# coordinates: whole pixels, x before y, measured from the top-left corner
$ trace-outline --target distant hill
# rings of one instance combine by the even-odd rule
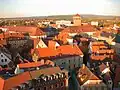
[[[53,15],[51,16],[39,16],[27,17],[23,17],[9,18],[5,18],[4,19],[9,20],[13,20],[26,19],[53,19],[60,20],[61,19],[72,20],[73,15]],[[88,18],[93,19],[113,19],[117,18],[120,19],[120,16],[111,16],[107,15],[109,16],[103,15],[99,15],[85,14],[80,14],[83,19],[90,19]],[[1,19],[3,19],[3,18],[0,18]]]

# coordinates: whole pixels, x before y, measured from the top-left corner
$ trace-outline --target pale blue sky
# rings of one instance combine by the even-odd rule
[[[120,16],[120,0],[0,0],[0,17],[11,17],[28,16],[42,16],[53,15],[76,14],[76,13],[83,14],[90,14],[107,15],[116,15]]]

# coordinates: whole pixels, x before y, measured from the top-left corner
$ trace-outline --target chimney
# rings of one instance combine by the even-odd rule
[[[48,47],[51,48],[52,48],[56,50],[56,42],[51,40],[49,40],[48,43]]]
[[[85,64],[84,65],[83,63],[82,68],[85,69]]]
[[[109,63],[107,61],[106,63],[107,67],[109,67]]]

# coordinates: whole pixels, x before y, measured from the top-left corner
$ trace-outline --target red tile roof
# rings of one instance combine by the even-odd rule
[[[0,90],[3,90],[4,86],[4,81],[5,83],[4,79],[0,78]]]
[[[45,65],[40,62],[30,62],[32,63],[28,63],[18,64],[19,68],[25,68],[38,67],[43,65]]]
[[[32,50],[32,54],[34,51],[35,50],[35,53],[37,50],[39,57],[47,57],[54,56],[58,56],[62,54],[63,55],[83,55],[82,51],[81,51],[77,45],[72,46],[74,45],[62,45],[64,46],[60,46],[54,49],[52,48],[39,48],[37,49]]]
[[[9,31],[4,33],[5,38],[12,38],[10,37],[15,38],[24,38],[24,35],[22,33],[18,32],[11,31],[13,32]]]
[[[87,66],[83,65],[79,70],[77,77],[80,84],[84,84],[86,81],[91,80],[100,80],[97,76],[92,73]],[[83,79],[83,80],[82,81],[82,79]]]
[[[61,72],[65,72],[66,71],[61,71],[59,67],[49,67],[51,68],[47,68],[33,71],[25,72],[17,75],[9,78],[5,80],[1,78],[0,79],[0,90],[10,90],[12,88],[19,86],[19,85],[24,83],[28,81],[36,78],[43,74],[46,75],[50,75]]]
[[[28,33],[32,36],[36,36],[45,35],[45,33],[43,31],[36,27],[32,27],[24,26],[15,26],[17,27],[11,26],[7,26],[4,28],[6,28],[10,31],[14,31],[24,33]]]
[[[86,26],[82,25],[84,26],[73,26],[69,27],[70,33],[75,33],[88,32],[94,32],[94,27],[90,25],[84,25]]]
[[[64,46],[59,46],[57,49],[58,53],[65,54],[78,55],[83,55],[82,51],[81,51],[77,45],[62,45]]]
[[[96,56],[92,55],[90,57],[93,61],[96,60],[94,61],[98,60],[102,61],[106,59],[105,58],[112,58],[112,56],[110,57],[110,55],[100,55]]]
[[[3,40],[10,38],[24,38],[24,35],[22,33],[16,32],[8,32],[10,31],[2,33],[0,35],[0,39],[2,40],[5,39]]]
[[[45,65],[50,65],[54,66],[54,63],[52,61],[48,60],[44,61],[46,60],[42,60],[37,62],[32,62],[28,63],[18,64],[19,68],[30,68],[37,67]]]
[[[92,51],[93,53],[97,53],[101,54],[112,53],[113,54],[114,53],[114,49],[108,49],[107,45],[106,47],[104,43],[105,42],[92,42],[92,47],[91,45]]]
[[[37,48],[39,49],[35,49],[38,51],[39,57],[43,57],[56,56],[57,55],[57,51],[55,49],[51,48]]]
[[[3,33],[1,34],[0,35],[0,44],[2,45],[6,45],[7,44]]]
[[[14,87],[19,86],[19,85],[28,81],[31,80],[31,76],[30,76],[29,72],[25,72],[20,74],[19,74],[6,80],[5,79],[4,89],[2,90],[8,90]]]
[[[84,25],[82,26],[71,26],[67,28],[65,28],[65,29],[60,32],[62,33],[78,33],[91,32],[95,32],[94,29],[94,27],[90,25]]]

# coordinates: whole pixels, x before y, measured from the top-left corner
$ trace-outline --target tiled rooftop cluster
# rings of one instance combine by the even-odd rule
[[[114,25],[115,26],[103,27],[95,26],[89,23],[82,23],[81,15],[77,14],[73,16],[73,22],[68,20],[58,20],[54,23],[50,20],[44,20],[38,23],[38,27],[30,26],[5,26],[0,28],[0,90],[68,90],[74,88],[73,90],[113,90],[120,89],[120,81],[119,77],[120,73],[120,67],[119,62],[120,64],[119,53],[120,48],[119,41],[119,35],[118,26]],[[25,22],[28,24],[34,21],[29,21],[29,20]],[[108,42],[112,43],[115,42],[112,46]],[[92,21],[95,23],[97,22]],[[118,40],[118,42],[115,41]]]
[[[91,52],[91,56],[90,56],[92,60],[104,60],[105,58],[109,58],[113,59],[114,50],[109,48],[108,48],[107,44],[106,46],[104,42],[91,42],[90,48]]]

